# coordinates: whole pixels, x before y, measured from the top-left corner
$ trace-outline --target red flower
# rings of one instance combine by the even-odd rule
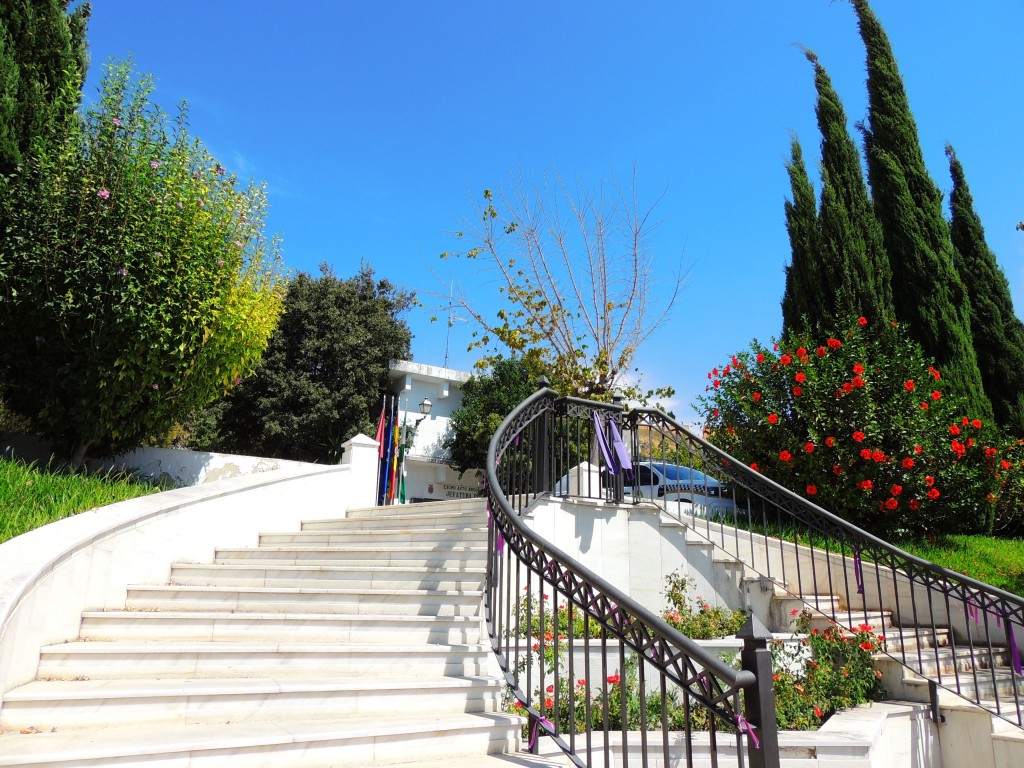
[[[807,352],[806,348],[802,347],[801,347],[797,349],[796,353],[798,357],[805,357],[807,356]]]
[[[720,380],[716,379],[713,382],[713,387],[717,389],[718,388],[719,388],[721,384]]]
[[[902,460],[902,465],[904,469],[908,469],[912,468],[915,464],[914,459],[907,457]]]
[[[779,459],[784,462],[788,462],[788,461],[792,460],[792,455],[786,450],[782,450],[779,454]]]
[[[863,317],[859,317],[857,323],[861,326],[866,326],[868,322],[866,318],[862,316]]]
[[[842,474],[843,474],[843,470],[841,466],[842,465],[836,464],[838,465],[834,465],[833,470],[832,470],[834,475],[838,476]]]
[[[614,685],[620,682],[620,676],[617,674],[608,677],[607,682]]]
[[[752,398],[754,402],[758,402],[761,398],[761,393],[757,392],[753,392]]]
[[[823,716],[822,710],[817,706],[814,707],[814,711],[815,715],[819,718],[822,718]]]
[[[819,346],[816,350],[816,354],[820,357],[824,357],[827,353],[827,349],[823,346]]]
[[[942,393],[936,390],[931,393],[931,396],[932,400],[937,401],[942,398]]]
[[[713,416],[714,418],[718,418],[719,416],[719,409],[715,408],[713,411]]]
[[[804,372],[800,371],[795,374],[795,380],[799,383],[804,383],[806,379],[806,376]]]
[[[852,436],[852,439],[857,442],[863,441],[865,437],[865,433],[861,431],[855,431]]]
[[[774,413],[770,413],[767,418],[768,423],[772,424],[776,424],[778,421],[778,415]]]
[[[851,382],[844,382],[842,386],[843,390],[847,393],[853,392],[854,386]]]
[[[813,453],[815,449],[815,444],[812,442],[807,442],[804,446],[804,451],[808,453]]]
[[[891,495],[895,497],[900,495],[902,491],[902,486],[894,484],[890,489]]]
[[[859,645],[860,648],[867,651],[870,651],[874,649],[874,644],[869,641],[862,641]]]
[[[870,448],[863,448],[860,452],[861,458],[865,460],[871,460],[873,453]]]
[[[835,443],[835,438],[832,436],[827,436],[825,442],[826,446],[830,448],[834,447]]]
[[[876,463],[880,463],[885,461],[885,455],[883,451],[879,450],[875,450],[872,454],[872,458]]]
[[[795,386],[792,391],[794,396],[798,397],[802,395],[802,388],[798,386]]]
[[[554,703],[552,698],[550,697],[546,697],[545,700],[545,706],[548,710],[552,708]]]
[[[923,451],[922,447],[918,445],[915,445],[914,448],[915,453],[919,454],[920,455]]]
[[[929,490],[927,494],[929,499],[934,500],[940,497],[940,492],[934,487]]]
[[[1000,461],[1000,465],[1003,470],[1007,470],[1011,468],[1011,463],[1004,459]],[[993,449],[986,449],[989,450],[995,450]]]
[[[971,421],[971,426],[977,429],[981,429],[983,425],[981,421],[982,420],[975,419]]]
[[[780,357],[780,361],[781,365],[785,366],[790,364],[791,358],[789,354],[785,354]]]
[[[757,463],[756,462],[752,462],[749,467],[755,471],[759,471],[759,467]]]
[[[546,689],[546,692],[549,693],[553,693],[554,691],[554,687],[553,685],[549,685]]]
[[[920,509],[920,501],[916,499],[911,499],[908,503],[909,508],[913,511],[916,511]]]
[[[922,401],[920,404],[920,408],[923,410],[928,410],[929,408],[929,403],[926,401]]]
[[[585,679],[581,678],[577,680],[577,685],[581,687],[586,687],[587,684]]]
[[[866,479],[859,482],[858,487],[864,490],[869,490],[873,489],[873,483],[870,479]]]
[[[735,434],[734,426],[733,428],[731,425],[727,427],[727,432],[730,436]]]
[[[928,371],[932,376],[934,380],[940,380],[941,377],[939,371],[933,367],[929,365]]]
[[[841,348],[841,341],[836,338],[830,338],[826,341],[829,348],[835,350]]]
[[[864,366],[858,363],[854,365],[852,369],[854,373],[858,375],[863,374],[864,370]]]
[[[765,359],[765,357],[763,353],[757,353],[756,358],[757,363],[763,363]]]
[[[949,427],[949,430],[950,434],[955,436],[960,434],[960,430],[958,426],[954,424]]]
[[[914,390],[915,384],[913,380],[908,380],[904,382],[904,386],[905,390],[909,392]]]
[[[800,613],[799,609],[793,608],[790,612],[790,616],[794,616]]]
[[[926,476],[925,479],[925,484],[930,487],[934,485],[935,479],[933,476]]]
[[[885,503],[885,507],[890,510],[894,510],[898,508],[898,500],[895,498],[888,498]]]
[[[858,375],[853,378],[851,382],[852,385],[857,388],[861,388],[864,387],[865,383],[862,377]]]
[[[817,489],[815,485],[807,485],[806,490],[807,495],[816,495],[817,491]]]

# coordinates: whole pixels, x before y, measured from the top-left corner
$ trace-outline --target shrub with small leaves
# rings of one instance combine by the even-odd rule
[[[185,107],[173,122],[150,101],[152,79],[133,76],[129,63],[109,66],[96,104],[46,142],[38,142],[14,175],[0,179],[0,369],[7,406],[79,463],[88,450],[115,451],[167,431],[189,412],[219,396],[255,369],[281,311],[284,291],[276,241],[263,236],[266,199],[262,187],[242,187],[187,131]]]

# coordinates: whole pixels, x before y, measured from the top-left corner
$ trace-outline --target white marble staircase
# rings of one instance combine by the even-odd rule
[[[4,694],[0,718],[0,766],[204,766],[420,766],[555,765],[550,761],[518,753],[523,718],[502,712],[502,685],[485,636],[481,616],[486,540],[486,514],[480,501],[352,510],[342,519],[306,523],[299,532],[262,534],[258,548],[219,550],[213,564],[174,564],[168,584],[130,586],[123,611],[85,611],[78,640],[41,648],[37,679]]]

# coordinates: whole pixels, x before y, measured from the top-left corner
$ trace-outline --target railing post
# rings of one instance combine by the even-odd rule
[[[753,738],[747,737],[749,764],[750,768],[779,768],[780,762],[771,653],[767,644],[773,635],[756,616],[751,615],[735,636],[744,642],[741,654],[741,669],[754,673],[757,679],[756,688],[745,690],[744,718],[754,727],[759,743],[759,747],[753,747]]]
[[[620,471],[613,476],[613,497],[612,501],[621,504],[624,498],[624,473]],[[614,405],[621,405],[623,398],[619,393],[612,396]],[[621,434],[622,429],[621,424],[617,425]],[[610,418],[617,419],[617,415],[611,415]]]
[[[550,411],[545,411],[539,420],[538,433],[534,441],[532,462],[533,466],[533,492],[535,496],[551,490],[551,472],[550,451],[552,424]],[[549,388],[550,384],[549,380],[543,375],[537,379],[536,384],[537,390]]]

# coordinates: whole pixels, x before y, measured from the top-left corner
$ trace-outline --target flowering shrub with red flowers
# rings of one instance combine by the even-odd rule
[[[946,391],[940,372],[925,359],[919,347],[896,325],[857,319],[842,331],[821,339],[793,336],[769,349],[754,341],[749,352],[741,352],[711,374],[720,384],[698,400],[712,442],[767,476],[868,531],[890,537],[931,535],[938,533],[986,533],[991,531],[998,492],[996,474],[1002,457],[992,445],[998,438],[995,427],[963,412],[959,401]]]

